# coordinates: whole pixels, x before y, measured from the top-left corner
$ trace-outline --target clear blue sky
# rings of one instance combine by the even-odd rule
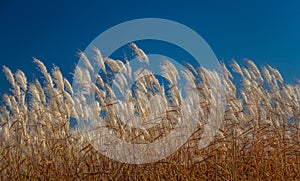
[[[196,1],[192,2],[186,1],[111,1],[59,1],[55,0],[44,3],[40,1],[24,1],[0,0],[0,46],[1,64],[9,67],[13,70],[22,69],[30,79],[33,74],[40,76],[32,62],[32,56],[39,58],[50,68],[52,64],[58,65],[66,76],[71,79],[70,73],[78,60],[76,53],[79,49],[84,50],[95,37],[110,27],[126,21],[138,18],[164,18],[176,21],[188,26],[200,34],[209,44],[219,59],[228,62],[233,58],[243,63],[243,58],[250,58],[259,65],[269,64],[279,69],[288,82],[292,82],[300,77],[299,69],[300,65],[300,1],[266,1],[262,2],[257,0],[247,1],[214,1]],[[7,90],[8,83],[2,72],[0,78],[1,85],[0,94]]]

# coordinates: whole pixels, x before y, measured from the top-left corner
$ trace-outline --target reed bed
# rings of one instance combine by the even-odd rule
[[[75,96],[70,82],[63,76],[58,67],[54,66],[50,72],[40,60],[33,58],[43,77],[43,81],[37,79],[29,83],[24,73],[20,70],[13,72],[4,65],[3,70],[11,86],[10,93],[4,94],[0,113],[0,180],[300,180],[300,84],[286,84],[277,69],[265,65],[261,70],[250,60],[246,60],[247,65],[242,67],[234,61],[229,71],[225,65],[221,65],[223,73],[222,85],[226,94],[226,104],[224,116],[210,108],[218,103],[212,95],[212,90],[208,80],[218,81],[222,76],[203,68],[194,68],[190,65],[182,72],[178,72],[171,62],[166,61],[162,69],[163,74],[170,80],[172,88],[170,95],[172,99],[171,104],[164,92],[164,87],[159,84],[155,76],[148,75],[141,78],[137,90],[126,99],[126,105],[120,106],[115,102],[116,96],[112,90],[111,85],[104,79],[103,75],[107,75],[109,71],[122,72],[115,79],[116,86],[121,90],[132,77],[139,76],[140,71],[135,73],[131,71],[130,63],[101,57],[101,51],[95,49],[95,59],[99,68],[103,72],[102,76],[96,74],[89,60],[81,53],[86,69],[77,69],[79,77],[96,95],[96,99],[99,103],[96,107],[99,114],[101,110],[106,112],[106,126],[121,139],[134,143],[148,143],[165,136],[174,128],[185,110],[181,110],[182,100],[181,93],[177,87],[177,74],[184,74],[193,95],[200,98],[199,104],[192,101],[190,106],[197,106],[199,125],[188,141],[176,152],[164,159],[153,163],[137,164],[121,163],[110,159],[97,152],[86,138],[81,135],[78,129],[70,127],[70,118],[83,119],[91,113],[89,109],[84,109],[80,106],[84,100]],[[155,116],[161,119],[161,125],[145,129],[132,128],[128,125],[119,123],[116,109],[135,116],[134,105],[140,117]],[[204,127],[208,119],[221,119],[222,125],[212,141],[204,149],[198,146]],[[164,98],[146,107],[145,100],[154,93],[153,89]],[[136,45],[132,44],[133,49],[142,63],[149,63],[149,59]],[[158,105],[164,106],[164,114],[154,108]],[[94,83],[90,80],[94,77],[98,80]],[[202,81],[196,81],[198,75]],[[188,122],[190,117],[185,117]]]

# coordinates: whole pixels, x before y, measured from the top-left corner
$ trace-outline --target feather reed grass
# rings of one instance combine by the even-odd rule
[[[201,97],[202,102],[198,105],[199,113],[199,126],[185,145],[168,157],[157,162],[138,165],[122,163],[111,160],[97,152],[89,142],[80,135],[78,130],[71,128],[69,123],[72,118],[83,118],[91,114],[91,110],[82,107],[80,103],[85,101],[84,97],[74,98],[72,87],[68,80],[64,78],[58,67],[53,67],[51,74],[41,61],[34,57],[34,61],[45,79],[42,85],[38,79],[28,83],[25,74],[20,70],[14,73],[4,65],[3,70],[12,88],[10,93],[4,94],[0,114],[0,180],[122,180],[300,180],[300,84],[285,84],[279,71],[269,66],[265,67],[260,71],[253,61],[247,59],[247,66],[241,67],[234,61],[232,65],[232,70],[237,73],[235,77],[242,79],[242,85],[237,87],[233,76],[226,66],[222,65],[224,76],[224,86],[226,90],[226,108],[224,116],[218,117],[219,112],[210,112],[210,107],[215,105],[207,79],[218,81],[218,77],[213,77],[213,73],[207,70],[194,68],[190,65],[182,72],[187,81],[187,85],[195,90],[192,95]],[[98,112],[105,111],[108,123],[107,127],[111,128],[111,132],[121,139],[134,143],[144,143],[151,142],[162,137],[170,132],[179,121],[178,117],[183,113],[176,108],[180,107],[182,98],[181,93],[177,87],[177,80],[178,72],[172,63],[168,61],[162,66],[163,74],[170,79],[174,88],[171,93],[174,103],[170,105],[163,93],[163,87],[159,85],[158,80],[150,74],[141,78],[135,93],[130,92],[126,98],[127,104],[121,105],[115,102],[117,98],[109,84],[102,79],[99,75],[90,75],[94,70],[86,56],[81,51],[85,66],[91,71],[75,70],[85,76],[77,77],[83,79],[88,89],[94,91],[99,102],[96,107]],[[115,82],[121,91],[127,84],[126,80],[132,79],[130,63],[103,58],[100,51],[95,48],[95,58],[100,69],[107,73],[108,67],[115,72],[122,70]],[[139,129],[119,122],[115,110],[120,110],[125,114],[135,116],[134,106],[142,116],[151,116],[159,120],[163,124],[146,129]],[[206,148],[200,149],[198,145],[204,125],[208,118],[222,119],[222,127],[218,130],[216,135]],[[139,59],[143,62],[149,63],[148,56],[133,43],[132,48]],[[150,104],[146,103],[147,97],[152,95],[154,88],[162,95],[162,99],[156,99]],[[196,82],[195,74],[201,75],[202,82]],[[92,76],[97,78],[95,85],[90,81]]]

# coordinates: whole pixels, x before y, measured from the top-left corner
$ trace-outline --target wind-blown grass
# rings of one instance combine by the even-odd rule
[[[252,61],[247,60],[247,67],[240,67],[235,61],[231,67],[241,80],[234,80],[232,75],[225,65],[222,66],[226,91],[226,107],[225,114],[221,117],[223,125],[218,131],[214,139],[206,148],[200,149],[198,145],[205,124],[208,118],[217,118],[219,113],[209,111],[214,102],[208,80],[214,73],[204,69],[186,68],[183,73],[195,96],[200,96],[201,103],[196,105],[200,115],[199,126],[186,144],[170,156],[158,162],[136,165],[121,163],[111,160],[97,152],[77,131],[71,128],[69,123],[71,118],[83,118],[89,114],[89,110],[81,108],[79,103],[83,101],[82,97],[74,98],[71,84],[63,76],[57,66],[49,72],[42,62],[34,58],[34,61],[44,77],[43,84],[38,80],[28,83],[25,75],[20,69],[14,73],[7,67],[3,67],[4,72],[12,87],[9,93],[4,94],[0,114],[0,180],[44,180],[48,179],[71,180],[89,179],[94,180],[193,180],[296,180],[300,178],[300,84],[285,84],[279,71],[269,66],[264,67],[260,71]],[[81,52],[87,70],[78,70],[78,75],[96,95],[99,103],[96,107],[99,114],[102,110],[106,112],[107,127],[112,128],[112,133],[129,142],[138,143],[151,142],[169,133],[177,123],[182,112],[177,109],[181,106],[182,100],[181,93],[176,86],[178,72],[169,61],[162,67],[165,76],[170,80],[173,87],[171,93],[172,105],[164,93],[164,87],[160,85],[157,79],[151,75],[141,78],[137,90],[130,93],[127,101],[136,101],[123,107],[113,106],[118,104],[115,100],[116,96],[108,83],[102,77],[90,73],[94,71],[89,61]],[[106,74],[109,69],[115,72],[122,72],[115,80],[117,87],[121,90],[133,76],[139,76],[140,71],[132,74],[130,64],[102,57],[100,51],[96,49],[95,53],[99,68]],[[116,109],[135,115],[134,106],[140,117],[152,115],[164,123],[159,126],[147,129],[139,129],[120,124],[115,113]],[[164,98],[151,104],[153,107],[147,107],[144,101],[156,91]],[[143,62],[149,63],[149,59],[142,50],[132,44],[138,58]],[[155,108],[158,104],[166,111],[162,113]],[[91,75],[96,77],[96,83],[91,83]],[[196,75],[201,76],[201,83],[196,81]],[[237,88],[236,82],[242,80],[242,85]],[[158,111],[151,114],[151,110]]]

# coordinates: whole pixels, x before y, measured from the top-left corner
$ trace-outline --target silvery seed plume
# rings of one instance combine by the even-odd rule
[[[130,44],[130,45],[134,52],[138,60],[143,63],[147,63],[149,66],[149,60],[148,56],[144,53],[144,51],[137,47],[137,45],[133,43]]]

